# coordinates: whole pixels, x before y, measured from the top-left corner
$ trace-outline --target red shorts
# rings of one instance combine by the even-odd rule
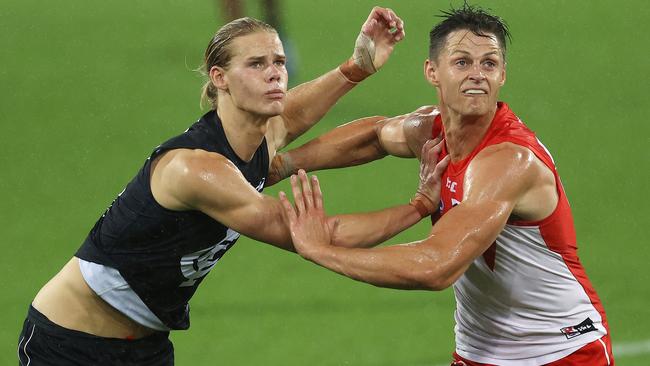
[[[609,334],[599,339],[587,344],[564,358],[546,364],[546,366],[580,366],[584,365],[597,366],[615,366]],[[453,356],[454,360],[450,366],[495,366],[497,365],[479,363],[467,360],[461,357],[454,351]]]

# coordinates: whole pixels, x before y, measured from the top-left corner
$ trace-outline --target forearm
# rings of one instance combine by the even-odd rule
[[[302,134],[318,122],[333,105],[344,95],[356,85],[345,78],[338,68],[337,68],[313,80],[300,85],[290,90],[288,94],[284,112],[281,116],[285,122],[286,134],[283,146],[285,146]]]
[[[255,207],[250,206],[241,212],[237,212],[232,215],[237,219],[231,221],[229,227],[242,234],[255,240],[269,244],[288,251],[295,252],[285,215],[278,200],[270,196],[262,195],[262,199]]]
[[[422,217],[416,208],[409,204],[405,204],[370,213],[338,215],[330,218],[331,227],[335,221],[337,224],[334,228],[332,242],[335,246],[354,248],[363,248],[375,246],[389,239],[420,221]]]
[[[308,172],[321,170],[359,165],[382,158],[387,155],[379,140],[377,132],[381,127],[385,118],[380,116],[363,118],[340,126],[321,136],[312,140],[301,146],[286,152],[276,154],[271,165],[267,185],[271,185],[278,182],[302,169]]]
[[[292,162],[293,170],[302,169],[311,171],[359,165],[382,158],[387,155],[380,143],[377,134],[377,130],[384,117],[376,116],[363,118],[343,125],[295,149],[289,151],[285,154]]]
[[[323,267],[355,280],[365,282],[376,286],[400,289],[421,290],[438,290],[432,277],[436,264],[435,256],[428,255],[414,245],[419,243],[401,245],[368,249],[353,249],[331,246],[318,248],[306,256],[307,259]]]

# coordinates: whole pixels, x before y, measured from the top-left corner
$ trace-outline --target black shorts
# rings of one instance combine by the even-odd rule
[[[173,345],[168,338],[169,332],[159,332],[143,338],[131,340],[112,338],[104,338],[81,332],[64,328],[52,322],[30,305],[29,311],[19,338],[18,350],[19,366],[62,365],[77,365],[146,366],[170,366],[174,364],[174,356]]]

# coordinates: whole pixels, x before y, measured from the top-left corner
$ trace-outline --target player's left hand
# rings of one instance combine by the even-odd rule
[[[450,155],[445,156],[442,160],[438,160],[444,144],[444,139],[440,136],[432,140],[427,141],[422,148],[419,176],[420,180],[418,188],[415,196],[423,199],[423,202],[431,214],[438,209],[438,204],[440,200],[440,195],[442,184],[442,176],[450,161]]]
[[[390,8],[374,7],[366,20],[362,26],[361,31],[355,43],[354,62],[364,70],[370,74],[374,73],[382,67],[391,54],[396,43],[400,42],[405,36],[404,25],[403,21]]]
[[[305,172],[302,168],[297,175],[292,175],[290,180],[294,198],[295,209],[288,200],[284,192],[280,192],[279,197],[284,209],[286,216],[289,221],[289,227],[293,243],[296,250],[302,257],[309,258],[311,252],[323,246],[327,246],[331,244],[332,230],[329,225],[323,207],[322,193],[320,187],[317,177],[313,175],[310,180]]]

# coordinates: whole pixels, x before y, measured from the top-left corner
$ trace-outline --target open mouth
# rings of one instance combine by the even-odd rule
[[[487,91],[480,89],[468,89],[463,91],[463,94],[468,95],[487,95]]]

